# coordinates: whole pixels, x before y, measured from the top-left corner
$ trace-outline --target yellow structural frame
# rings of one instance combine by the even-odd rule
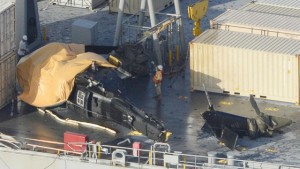
[[[193,20],[194,22],[193,35],[196,36],[200,35],[202,32],[200,22],[201,24],[201,20],[206,14],[208,6],[208,0],[203,0],[201,1],[200,1],[188,6],[188,15],[189,19]]]

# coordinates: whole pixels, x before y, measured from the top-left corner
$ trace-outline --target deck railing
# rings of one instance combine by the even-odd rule
[[[209,152],[208,156],[204,156],[185,154],[181,152],[171,152],[171,149],[169,145],[165,143],[156,143],[149,148],[151,149],[138,149],[129,147],[125,147],[106,145],[102,145],[99,143],[90,143],[74,142],[66,144],[65,143],[48,141],[45,140],[29,139],[31,143],[22,143],[9,139],[0,139],[0,146],[8,148],[19,149],[24,149],[24,147],[31,151],[36,151],[48,153],[56,153],[62,156],[76,156],[92,163],[101,163],[108,160],[110,165],[117,165],[124,166],[129,169],[133,166],[140,168],[144,166],[153,166],[165,168],[195,169],[207,169],[211,168],[224,169],[241,169],[245,168],[250,169],[300,169],[300,166],[292,165],[280,164],[243,160],[235,159],[233,154],[227,154],[227,158],[220,158],[216,152]],[[74,148],[74,145],[82,147],[76,150],[66,150],[62,148],[66,145]]]

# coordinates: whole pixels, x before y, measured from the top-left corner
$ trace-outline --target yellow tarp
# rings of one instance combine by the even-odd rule
[[[57,105],[66,101],[70,94],[74,85],[74,79],[77,74],[82,72],[90,66],[93,60],[99,65],[105,67],[115,67],[108,62],[100,55],[93,53],[85,53],[84,49],[84,45],[76,44],[51,43],[35,51],[21,60],[17,66],[17,75],[18,81],[22,89],[22,94],[18,96],[19,99],[31,105],[38,107],[47,107]]]

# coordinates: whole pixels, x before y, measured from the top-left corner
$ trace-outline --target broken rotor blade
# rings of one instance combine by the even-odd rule
[[[236,147],[237,142],[238,138],[238,134],[233,131],[227,127],[225,126],[223,130],[222,131],[221,138],[220,136],[220,141],[224,143],[225,145],[226,146],[232,150],[234,150]]]
[[[114,70],[118,76],[118,77],[122,79],[126,79],[132,77],[132,75],[128,72],[120,67],[119,67],[115,69]]]
[[[253,96],[254,95],[250,95],[250,102],[256,113],[261,120],[268,128],[269,129],[273,130],[275,128],[273,128],[274,126],[271,120],[270,121],[270,116],[268,115],[266,115],[260,111],[256,102]]]
[[[255,111],[258,116],[262,116],[262,114],[258,107],[258,106],[253,96],[254,95],[250,95],[250,102]]]
[[[210,99],[209,95],[205,87],[205,85],[203,82],[202,86],[203,84],[203,88],[208,102],[209,106],[209,110],[211,111],[215,111]]]

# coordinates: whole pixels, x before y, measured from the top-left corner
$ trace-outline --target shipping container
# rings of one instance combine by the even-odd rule
[[[141,0],[125,0],[124,13],[129,14],[136,14],[140,9],[141,4]],[[154,12],[158,12],[170,6],[171,5],[173,5],[173,0],[153,0]],[[112,12],[118,12],[119,2],[121,1],[117,0],[109,0],[109,11]],[[145,8],[148,9],[148,7]]]
[[[240,10],[244,10],[248,11],[257,12],[273,14],[287,16],[296,17],[300,17],[300,9],[293,8],[289,8],[277,6],[273,6],[260,4],[253,3],[249,3],[244,6],[241,7]]]
[[[11,51],[11,52],[4,55],[0,58],[0,109],[7,105],[7,104],[11,102],[12,98],[14,97],[15,87],[15,77],[16,63],[15,58],[16,60],[16,53],[15,51]]]
[[[268,36],[283,37],[285,38],[300,39],[300,18],[296,17],[285,16],[256,12],[247,11],[243,10],[228,10],[214,19],[210,20],[210,27],[216,29],[220,29],[230,31],[234,31],[241,32],[250,33]]]
[[[86,8],[92,9],[91,10],[96,8],[100,6],[99,5],[103,4],[106,0],[51,0],[51,3],[55,5],[69,6],[73,7]]]
[[[209,29],[190,42],[190,78],[191,90],[203,90],[203,84],[205,84],[207,90],[211,92],[222,93],[226,93],[236,95],[249,96],[251,93],[257,97],[280,101],[290,102],[299,104],[299,88],[300,62],[299,57],[300,45],[300,41],[287,38],[283,38],[236,32],[213,29]]]
[[[15,7],[14,3],[10,2],[10,0],[4,1],[5,0],[0,0],[0,58],[11,52],[15,47]]]
[[[259,4],[273,6],[283,7],[287,8],[296,9],[300,9],[300,1],[298,0],[255,0],[254,3]]]

